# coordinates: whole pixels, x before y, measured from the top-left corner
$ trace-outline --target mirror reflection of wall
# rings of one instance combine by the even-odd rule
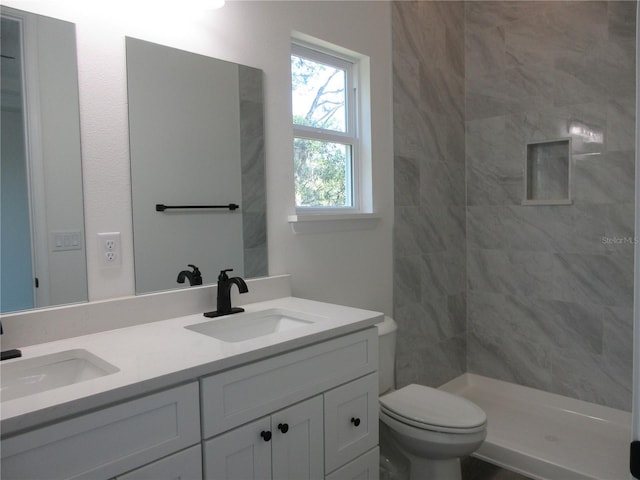
[[[84,228],[75,29],[71,23],[4,7],[0,8],[1,26],[1,97],[0,244],[0,313],[87,301],[86,256],[84,246]]]
[[[126,42],[133,215],[136,294],[178,288],[177,275],[190,264],[198,265],[205,283],[215,283],[219,270],[233,267],[234,273],[248,278],[267,275],[266,210],[264,179],[264,155],[262,71],[255,69],[127,37]],[[156,211],[156,203],[172,206],[240,205],[239,209],[190,208]]]

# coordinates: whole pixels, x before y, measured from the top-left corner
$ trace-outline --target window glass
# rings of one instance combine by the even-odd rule
[[[339,207],[352,206],[352,176],[351,145],[300,138],[294,138],[294,160],[296,191],[296,205],[304,207]]]
[[[293,121],[295,125],[302,125],[310,127],[325,129],[341,132],[345,132],[347,127],[346,114],[346,72],[339,68],[296,55],[291,55],[292,83],[292,99]]]
[[[294,45],[291,56],[291,78],[292,114],[294,138],[294,174],[296,207],[300,209],[358,209],[355,179],[357,170],[355,114],[354,103],[352,99],[355,86],[353,80],[353,63],[325,53]]]

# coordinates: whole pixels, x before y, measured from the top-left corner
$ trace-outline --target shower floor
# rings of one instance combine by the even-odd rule
[[[460,395],[474,402],[484,410],[488,418],[487,439],[474,455],[478,458],[536,479],[547,480],[582,480],[587,479],[610,480],[622,480],[630,478],[628,453],[631,434],[631,417],[630,413],[473,374],[464,374],[439,388]]]

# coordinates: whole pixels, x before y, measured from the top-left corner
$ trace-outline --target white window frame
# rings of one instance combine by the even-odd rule
[[[300,138],[348,145],[351,149],[351,176],[345,180],[351,185],[351,206],[295,206],[297,214],[310,215],[324,214],[329,215],[343,215],[363,212],[362,185],[362,168],[360,152],[360,130],[358,110],[358,59],[330,49],[294,40],[291,49],[291,55],[299,56],[344,70],[346,78],[345,97],[345,108],[346,132],[341,132],[294,124],[292,113],[291,121],[293,128],[293,140]]]

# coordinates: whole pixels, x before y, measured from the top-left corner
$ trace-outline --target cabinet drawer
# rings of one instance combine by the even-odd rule
[[[109,478],[171,454],[199,442],[198,386],[196,382],[144,397],[9,438],[2,441],[2,476],[4,480],[17,479],[84,479]]]
[[[325,393],[324,397],[325,405],[325,471],[330,472],[377,445],[378,441],[378,382],[377,373],[374,373]]]
[[[377,328],[370,328],[365,330],[273,357],[214,375],[201,380],[201,397],[203,433],[205,439],[309,397],[313,396],[350,380],[377,370]]]
[[[116,480],[202,480],[202,463],[201,448],[199,444],[183,451],[162,459],[123,475],[118,476]]]
[[[326,480],[379,480],[379,448],[376,447],[368,452],[342,467],[326,477]]]

